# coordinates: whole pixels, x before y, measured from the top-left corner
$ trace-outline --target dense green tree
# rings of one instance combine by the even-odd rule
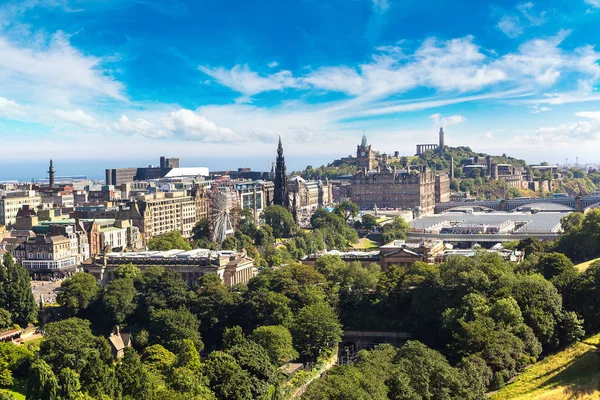
[[[145,348],[142,355],[142,362],[149,367],[149,368],[162,374],[165,374],[170,366],[174,363],[176,356],[171,352],[159,344],[155,344]]]
[[[80,382],[86,393],[95,398],[101,398],[106,397],[112,399],[116,399],[120,397],[121,393],[120,387],[112,364],[112,360],[104,361],[96,351],[88,355],[86,366],[80,371]]]
[[[294,348],[292,342],[292,337],[290,331],[285,327],[280,325],[276,325],[266,326],[259,326],[250,334],[249,339],[261,345],[267,352],[271,361],[275,365],[283,365],[293,360],[298,357],[298,354]]]
[[[240,367],[250,375],[252,398],[265,398],[269,392],[278,382],[278,372],[277,367],[270,362],[269,355],[263,347],[252,341],[248,341],[245,343],[228,348],[226,352],[235,358]]]
[[[11,313],[7,310],[3,308],[0,308],[0,330],[5,330],[12,326],[12,317]]]
[[[193,249],[190,242],[182,236],[181,232],[177,231],[171,231],[160,236],[154,237],[149,240],[147,246],[149,250],[162,251],[166,251],[174,249],[189,250]]]
[[[120,278],[112,281],[103,288],[101,298],[101,304],[106,320],[113,325],[121,325],[126,319],[126,318],[134,312],[137,306],[136,301],[137,291],[134,285],[133,279],[129,278]]]
[[[249,374],[241,368],[234,357],[226,353],[219,351],[214,351],[208,357],[203,367],[204,374],[209,380],[209,385],[218,400],[252,400],[252,383]]]
[[[193,229],[192,234],[194,236],[192,236],[194,240],[206,239],[210,239],[210,225],[208,219],[204,218],[197,222]]]
[[[13,395],[9,393],[4,391],[0,391],[0,400],[16,400],[16,399]]]
[[[238,309],[243,300],[241,294],[230,288],[225,286],[217,274],[206,274],[198,279],[195,289],[196,298],[192,303],[192,310],[201,322],[200,327],[202,338],[207,348],[213,348],[220,343],[222,333],[226,326],[231,325]]]
[[[567,308],[578,313],[584,320],[586,329],[590,332],[596,332],[600,330],[600,261],[596,261],[589,266],[587,270],[580,274],[572,283],[569,289],[569,293],[566,297],[566,304]]]
[[[116,377],[122,389],[122,394],[124,399],[136,399],[145,400],[152,399],[155,388],[152,387],[153,381],[150,376],[148,369],[141,361],[138,355],[133,348],[126,348],[123,357],[116,366]]]
[[[357,204],[350,201],[342,201],[336,205],[333,212],[343,218],[346,223],[349,219],[357,216],[360,210]]]
[[[53,400],[57,399],[58,385],[58,381],[51,367],[43,359],[38,359],[32,363],[29,373],[29,376],[26,385],[26,395],[27,399],[36,400]]]
[[[200,323],[194,314],[187,309],[182,307],[178,309],[153,309],[150,314],[150,319],[148,328],[151,335],[152,342],[160,344],[171,350],[177,350],[182,340],[187,339],[191,340],[197,349],[202,350],[203,346],[200,335],[199,330]]]
[[[141,273],[140,269],[131,263],[127,263],[129,264],[120,265],[115,271],[115,279],[124,278],[136,279],[140,277]]]
[[[366,229],[372,229],[378,226],[377,219],[378,218],[371,214],[364,214],[361,218],[362,223],[362,227]]]
[[[31,288],[30,278],[27,271],[15,262],[14,258],[9,253],[5,253],[0,268],[0,306],[10,312],[12,322],[20,325],[24,327],[30,322],[35,322],[37,315],[37,306]]]
[[[289,306],[290,300],[282,294],[261,289],[261,290],[250,292],[245,300],[243,307],[243,319],[246,323],[245,325],[250,329],[262,325],[276,325],[291,326],[293,315]]]
[[[188,286],[179,273],[175,271],[165,269],[157,266],[154,266],[146,269],[142,275],[138,284],[140,297],[140,305],[147,310],[152,307],[157,308],[165,308],[176,309],[183,306],[187,306],[191,299],[191,292]]]
[[[391,223],[384,224],[382,227],[383,231],[383,242],[388,243],[396,239],[406,239],[407,233],[411,231],[411,227],[402,217],[398,216],[393,219]]]
[[[64,368],[60,370],[58,377],[58,395],[61,400],[73,400],[78,392],[80,391],[81,387],[79,376],[77,372],[70,368]]]
[[[61,321],[49,323],[44,326],[45,335],[43,340],[40,344],[39,354],[42,359],[52,366],[54,370],[59,371],[64,368],[70,368],[79,373],[85,368],[87,368],[88,358],[94,355],[98,356],[103,362],[108,362],[112,359],[108,342],[103,337],[97,337],[92,334],[89,321],[76,318],[71,318]]]
[[[273,231],[273,235],[277,238],[289,238],[296,232],[297,228],[296,224],[292,215],[286,208],[278,205],[270,205],[263,211],[262,217],[267,225],[271,227]]]
[[[339,342],[342,336],[342,329],[337,315],[326,303],[318,303],[302,307],[296,316],[291,331],[295,347],[299,352],[302,359],[314,361],[326,351],[334,349]]]
[[[94,301],[99,291],[99,287],[95,277],[93,275],[83,272],[76,273],[70,278],[62,282],[61,289],[57,297],[57,301],[65,310],[68,316],[72,316],[76,315],[82,310],[86,310],[93,300]]]

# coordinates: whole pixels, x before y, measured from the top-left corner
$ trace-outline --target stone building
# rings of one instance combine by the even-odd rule
[[[322,181],[308,181],[299,176],[294,176],[289,179],[288,184],[289,193],[295,195],[296,201],[296,206],[298,210],[309,210],[331,204],[333,200],[333,188],[327,179],[324,184]]]
[[[410,209],[415,210],[422,214],[429,214],[434,212],[435,202],[435,185],[436,177],[435,172],[423,166],[417,169],[397,171],[395,167],[385,166],[377,171],[359,171],[351,181],[351,200],[363,209],[383,208],[402,209]]]
[[[160,192],[152,194],[139,196],[133,201],[127,203],[127,207],[123,207],[119,212],[117,220],[131,220],[133,226],[137,227],[142,235],[144,243],[152,237],[158,236],[175,230],[181,232],[184,237],[191,237],[193,229],[197,221],[196,200],[189,196],[185,196],[183,192]]]
[[[356,164],[358,168],[363,169],[367,168],[367,171],[371,171],[376,165],[376,156],[374,151],[371,145],[367,143],[367,137],[363,134],[361,144],[357,146]]]
[[[439,203],[450,202],[450,178],[444,173],[437,173],[435,179],[435,202]]]
[[[100,284],[104,285],[115,278],[114,272],[121,265],[131,263],[143,271],[150,266],[160,266],[178,272],[189,285],[193,285],[199,277],[205,274],[217,274],[228,287],[240,283],[246,283],[258,273],[252,258],[248,257],[245,252],[223,251],[215,251],[204,249],[196,249],[191,251],[173,250],[161,252],[110,253],[95,257],[94,262],[83,266],[84,271],[94,275]]]
[[[5,193],[0,199],[0,225],[4,225],[10,227],[15,223],[18,212],[22,207],[28,205],[31,209],[35,209],[42,204],[42,200],[41,196],[37,195],[35,191],[31,190],[27,191],[14,191]]]

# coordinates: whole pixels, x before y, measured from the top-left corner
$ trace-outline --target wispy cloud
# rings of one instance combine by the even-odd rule
[[[430,116],[429,118],[432,120],[435,127],[439,126],[446,127],[456,125],[467,121],[466,117],[459,115],[454,115],[446,117],[442,117],[441,113],[437,113]]]
[[[595,8],[600,8],[600,0],[585,0],[585,4],[587,4]]]
[[[530,2],[517,5],[515,10],[502,16],[496,26],[500,30],[510,38],[515,38],[523,34],[526,28],[540,26],[546,22],[546,11],[536,12],[534,10],[534,3]]]
[[[373,8],[375,12],[380,14],[385,13],[388,9],[390,5],[388,0],[372,0]]]
[[[528,108],[532,111],[529,111],[533,114],[537,114],[545,112],[551,111],[551,108],[544,106],[534,105],[528,106]]]

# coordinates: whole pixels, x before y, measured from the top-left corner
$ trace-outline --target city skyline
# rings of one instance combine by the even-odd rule
[[[600,2],[593,0],[530,2],[463,2],[459,5],[441,0],[422,4],[389,0],[301,1],[292,5],[266,1],[249,4],[194,2],[114,1],[30,1],[0,4],[0,135],[3,141],[3,162],[49,160],[74,162],[128,159],[151,160],[162,154],[201,161],[206,153],[208,164],[255,168],[274,160],[277,137],[281,134],[292,171],[352,153],[364,130],[376,150],[414,155],[414,144],[435,142],[440,125],[444,127],[448,146],[468,145],[475,151],[516,156],[532,163],[544,161],[598,162],[593,149],[600,143],[600,98],[596,86],[600,77],[599,54],[593,46],[600,38],[594,24],[600,16]],[[238,165],[237,158],[255,159]]]

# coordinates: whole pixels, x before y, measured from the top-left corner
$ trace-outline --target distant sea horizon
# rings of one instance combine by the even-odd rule
[[[104,181],[106,168],[145,167],[159,164],[159,155],[154,159],[150,157],[136,160],[107,160],[73,161],[58,159],[53,160],[56,176],[76,176],[83,175],[93,181]],[[240,168],[250,168],[254,171],[270,171],[270,162],[275,161],[275,155],[270,159],[261,155],[255,157],[216,157],[180,158],[180,167],[208,167],[210,171],[236,170]],[[14,161],[0,161],[0,182],[12,181],[29,182],[48,178],[49,159],[36,161],[27,160],[22,162]],[[286,158],[286,167],[288,173],[305,169],[309,165],[316,167],[330,163],[335,158],[327,155],[314,157],[296,156],[290,156]]]

